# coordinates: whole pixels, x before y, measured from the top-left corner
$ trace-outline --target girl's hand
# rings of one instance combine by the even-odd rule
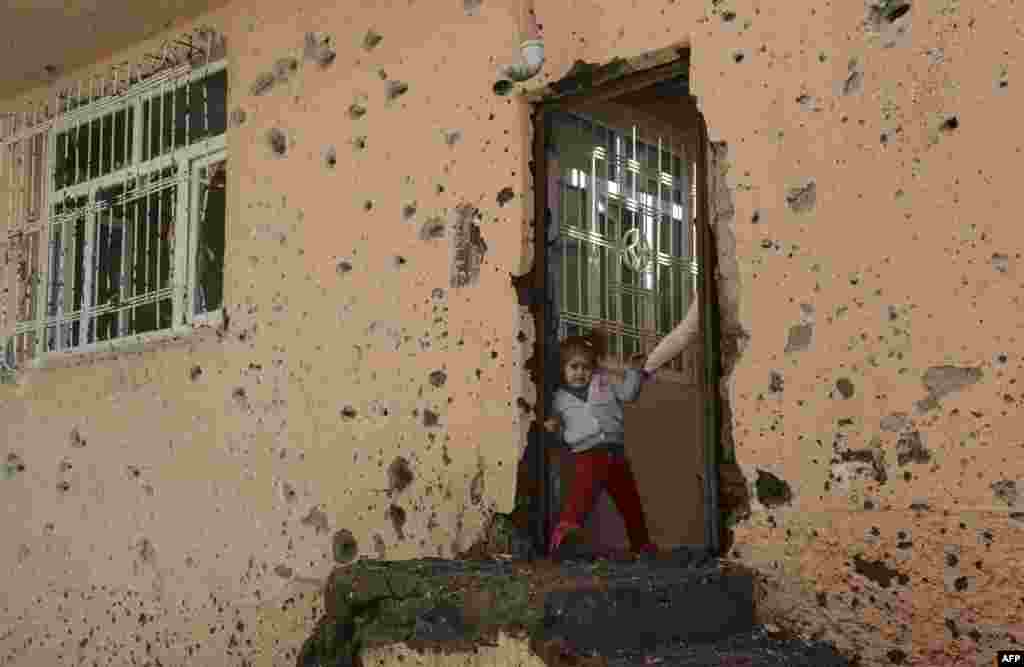
[[[557,432],[561,424],[561,420],[557,416],[553,416],[548,418],[544,421],[543,426],[545,430],[551,433]]]

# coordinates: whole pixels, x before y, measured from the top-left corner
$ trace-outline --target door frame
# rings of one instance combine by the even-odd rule
[[[536,484],[529,511],[530,534],[539,553],[548,554],[552,512],[551,466],[552,436],[541,428],[551,408],[558,375],[558,347],[557,314],[553,310],[548,258],[549,234],[553,214],[549,207],[547,147],[552,113],[571,112],[582,106],[612,99],[689,73],[689,49],[684,49],[674,61],[572,93],[544,97],[532,103],[533,144],[531,166],[534,200],[534,262],[531,271],[517,281],[521,303],[528,305],[537,327],[531,373],[538,386],[538,400],[529,436],[527,462],[530,477]],[[707,127],[703,115],[698,113],[697,186],[697,249],[699,272],[700,329],[704,348],[704,367],[699,388],[706,399],[702,439],[704,462],[703,473],[705,549],[714,556],[719,555],[721,544],[721,522],[718,499],[721,420],[718,295],[714,278],[717,267],[714,235],[710,222]]]

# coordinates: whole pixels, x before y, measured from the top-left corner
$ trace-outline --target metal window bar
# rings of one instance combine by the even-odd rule
[[[223,57],[223,41],[210,29],[201,29],[194,34],[207,39],[203,47],[196,46],[192,36],[176,44],[186,48],[186,59],[167,58],[166,44],[158,65],[145,71],[127,62],[127,77],[122,77],[122,66],[111,67],[111,76],[79,80],[72,86],[55,92],[52,102],[36,103],[26,111],[0,115],[0,160],[7,163],[9,233],[25,227],[28,221],[44,219],[43,233],[30,236],[17,251],[30,254],[31,278],[15,295],[16,347],[21,358],[39,351],[69,346],[89,339],[90,310],[102,307],[102,297],[95,292],[111,285],[112,273],[94,275],[96,263],[104,264],[114,258],[114,211],[97,218],[93,197],[100,184],[92,182],[114,172],[132,173],[139,166],[143,132],[137,111],[124,107],[123,95],[130,92],[135,110],[145,90],[165,91],[168,80],[192,69],[181,92],[184,98],[191,97],[190,83],[224,70],[225,62],[210,64],[216,48]],[[59,221],[58,211],[49,202],[51,192],[72,203],[59,209],[67,220]],[[204,95],[203,120],[206,126],[206,139],[210,139],[209,95]],[[121,264],[128,262],[129,238],[121,232]],[[61,322],[69,311],[77,314],[76,332]],[[177,110],[177,100],[170,109],[173,147]],[[129,287],[129,270],[118,275],[118,287]],[[62,137],[47,132],[56,122],[62,125]],[[119,136],[125,142],[121,154],[114,143]],[[112,104],[121,108],[109,114],[101,113]],[[218,118],[218,132],[226,128],[225,119]],[[184,144],[191,143],[190,131],[184,132]],[[192,114],[185,113],[183,121],[190,126]],[[202,70],[197,65],[197,52],[202,58]],[[50,250],[43,259],[41,244]],[[63,165],[55,174],[55,164]],[[122,204],[122,211],[133,210]]]
[[[83,257],[88,259],[89,269],[83,279],[87,281],[88,302],[80,313],[79,325],[83,337],[76,343],[80,345],[104,338],[98,318],[117,310],[117,335],[140,332],[139,307],[147,307],[149,311],[146,329],[161,328],[167,320],[168,308],[174,308],[168,301],[175,273],[167,262],[173,254],[174,230],[178,217],[175,213],[179,181],[183,182],[184,172],[170,167],[178,162],[171,154],[160,160],[164,172],[154,169],[138,177],[134,203],[108,202],[99,205],[99,210],[112,205],[126,211],[125,233],[120,234],[119,256],[112,250],[115,240],[113,213],[93,214],[88,226],[87,248],[82,247]],[[119,298],[113,303],[109,294],[116,274]],[[98,185],[89,189],[91,200],[95,201],[101,189]],[[105,265],[114,260],[125,267],[123,272]],[[121,109],[123,121],[127,127],[130,110]],[[150,138],[143,127],[141,146],[145,146]],[[111,131],[104,139],[112,143],[118,134]],[[164,191],[167,187],[175,187],[173,196]],[[123,140],[127,146],[129,133],[125,130]],[[124,176],[139,171],[133,167]],[[105,324],[107,333],[114,325]]]
[[[561,158],[559,225],[561,246],[559,335],[563,336],[599,325],[610,331],[610,352],[621,360],[641,347],[642,341],[666,335],[685,315],[692,298],[697,268],[692,224],[693,198],[682,193],[691,194],[691,167],[683,152],[664,137],[642,138],[640,128],[633,126],[625,133],[582,116],[565,114],[556,121],[555,136]],[[620,244],[627,233],[647,247],[646,264],[637,271],[623,265]],[[672,363],[676,370],[683,370],[680,359]]]

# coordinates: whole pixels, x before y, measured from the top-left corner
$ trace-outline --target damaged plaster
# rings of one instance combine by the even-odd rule
[[[494,65],[517,48],[516,6],[502,1],[293,4],[235,0],[201,18],[227,34],[230,78],[229,176],[223,326],[175,340],[80,356],[65,364],[0,368],[0,495],[18,519],[0,553],[5,595],[0,661],[11,666],[116,662],[131,652],[164,665],[294,664],[323,607],[322,587],[333,567],[364,558],[447,557],[474,544],[495,512],[512,510],[516,469],[538,393],[527,368],[538,328],[508,283],[533,262],[530,108],[518,92],[573,92],[628,71],[648,52],[691,47],[690,88],[709,127],[709,211],[718,256],[724,465],[720,482],[730,530],[728,554],[765,572],[763,612],[861,655],[863,664],[945,665],[1020,643],[1019,610],[1004,592],[1024,586],[1015,561],[1022,545],[1019,440],[1022,233],[1014,218],[1017,113],[1018,6],[948,2],[778,3],[769,10],[746,3],[595,2],[587,12],[550,4],[538,7],[548,59],[537,80],[493,94]],[[25,274],[12,258],[0,275],[0,339],[10,336]],[[74,65],[51,39],[54,66],[45,81],[70,81]],[[2,183],[1,245],[7,244],[7,182]],[[112,64],[142,51],[141,45],[111,55]]]

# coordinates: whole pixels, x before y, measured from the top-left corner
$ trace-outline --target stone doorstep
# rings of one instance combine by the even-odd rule
[[[714,642],[752,629],[755,623],[753,576],[722,573],[715,569],[693,571],[663,569],[640,574],[634,578],[614,577],[603,590],[551,591],[545,598],[545,626],[540,633],[540,639],[562,637],[578,650],[603,653],[620,649],[641,650],[674,641],[691,643]]]
[[[420,650],[448,653],[471,651],[475,645],[494,643],[499,633],[528,638],[535,648],[562,642],[578,654],[647,650],[673,642],[697,643],[718,641],[754,629],[754,577],[746,572],[723,571],[716,561],[668,557],[652,561],[614,562],[610,561],[553,563],[544,561],[418,559],[411,561],[363,560],[334,569],[325,588],[324,615],[300,652],[298,667],[356,665],[363,650],[401,644]]]

